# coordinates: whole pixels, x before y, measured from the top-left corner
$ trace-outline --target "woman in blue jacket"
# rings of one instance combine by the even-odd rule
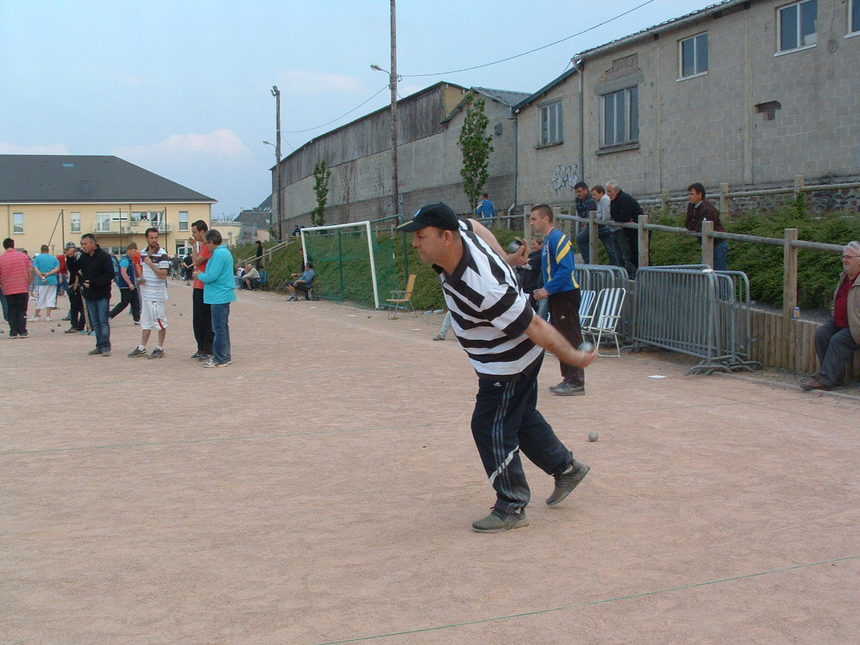
[[[236,300],[233,270],[233,257],[229,250],[221,245],[223,240],[220,232],[215,229],[209,229],[204,236],[205,245],[212,253],[204,272],[195,274],[197,278],[204,283],[203,302],[211,306],[211,317],[214,334],[213,347],[213,356],[202,365],[207,368],[227,366],[231,364],[231,347],[229,331],[229,319],[230,303]]]

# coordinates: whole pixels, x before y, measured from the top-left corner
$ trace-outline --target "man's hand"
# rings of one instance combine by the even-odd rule
[[[528,261],[528,246],[524,244],[514,253],[510,253],[506,254],[505,258],[508,264],[512,266],[524,266]]]
[[[549,292],[544,288],[539,288],[535,290],[532,295],[535,299],[539,301],[548,298]]]

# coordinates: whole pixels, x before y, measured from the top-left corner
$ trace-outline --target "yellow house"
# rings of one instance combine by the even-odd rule
[[[60,254],[67,241],[79,242],[83,233],[93,233],[102,248],[112,253],[122,253],[129,242],[134,240],[141,249],[146,245],[145,230],[155,226],[160,232],[160,245],[172,255],[184,255],[192,222],[200,220],[210,223],[213,199],[114,156],[42,155],[0,155],[0,234],[15,239],[15,247],[36,254],[42,244],[48,244],[53,254]]]

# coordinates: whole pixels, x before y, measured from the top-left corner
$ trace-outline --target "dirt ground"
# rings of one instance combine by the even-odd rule
[[[88,357],[94,337],[61,334],[64,328],[31,322],[29,340],[0,339],[3,401],[0,435],[0,643],[129,644],[152,643],[261,644],[386,643],[844,643],[860,641],[860,540],[858,401],[850,387],[837,395],[803,393],[789,380],[773,384],[761,373],[740,377],[684,375],[687,364],[655,352],[600,359],[588,371],[586,397],[554,397],[545,389],[558,381],[557,361],[547,356],[541,376],[540,408],[575,455],[593,468],[583,484],[561,506],[545,507],[552,480],[527,462],[531,486],[530,527],[486,536],[469,530],[494,502],[468,429],[476,379],[456,341],[432,342],[442,315],[390,320],[382,313],[326,302],[288,303],[280,294],[243,292],[232,310],[233,366],[207,370],[191,359],[191,289],[177,281],[170,287],[168,353],[161,362],[126,358],[140,334],[125,315],[114,321],[112,357]]]

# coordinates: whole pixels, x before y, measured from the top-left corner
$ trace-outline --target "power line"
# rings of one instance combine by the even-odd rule
[[[648,0],[626,11],[604,21],[571,35],[548,44],[514,55],[488,63],[464,68],[435,73],[417,74],[404,74],[403,77],[414,78],[448,75],[487,67],[511,60],[534,53],[561,43],[581,35],[605,25],[639,9],[653,2],[655,0]]]
[[[369,102],[377,96],[384,90],[389,89],[389,85],[385,85],[369,98],[343,114],[325,123],[310,128],[298,130],[284,130],[285,133],[304,133],[319,129],[329,125],[341,119],[355,111]]]

